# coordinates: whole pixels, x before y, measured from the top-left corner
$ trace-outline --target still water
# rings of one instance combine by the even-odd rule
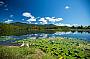
[[[2,36],[0,37],[1,41],[0,39],[0,45],[4,45],[8,44],[12,42],[16,42],[15,41],[29,38],[33,39],[46,38],[50,38],[63,37],[72,38],[76,38],[85,40],[90,41],[90,33],[86,32],[79,32],[75,31],[77,32],[58,32],[50,34],[41,33],[35,34],[30,34],[18,36]],[[3,37],[3,38],[2,39],[2,37]]]

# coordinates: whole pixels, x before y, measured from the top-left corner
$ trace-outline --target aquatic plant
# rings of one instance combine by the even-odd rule
[[[84,59],[82,58],[86,59],[84,58],[89,59],[90,57],[89,58],[90,54],[89,52],[90,50],[90,44],[89,46],[90,43],[89,42],[77,39],[69,38],[50,38],[48,39],[38,39],[34,40],[30,39],[26,39],[18,41],[16,42],[18,43],[22,43],[24,41],[25,42],[29,42],[30,46],[30,48],[35,47],[33,48],[37,48],[43,51],[44,53],[49,54],[57,58],[58,58],[71,59],[69,58],[74,59],[78,59],[76,58]]]

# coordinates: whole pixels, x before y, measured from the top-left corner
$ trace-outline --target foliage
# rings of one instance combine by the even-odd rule
[[[8,24],[4,23],[0,23],[0,33],[1,37],[3,34],[4,36],[7,35],[18,35],[32,33],[39,33],[37,32],[42,33],[55,33],[57,31],[65,31],[63,32],[72,31],[86,31],[90,32],[90,26],[85,26],[85,27],[81,25],[81,26],[76,27],[74,26],[70,27],[66,26],[58,26],[51,24],[40,25],[38,24],[29,24],[17,22]]]
[[[67,38],[69,39],[63,38],[54,38],[56,39],[51,38],[49,39],[40,39],[34,40],[28,39],[17,41],[17,43],[22,43],[23,41],[30,44],[30,48],[32,48],[32,47],[40,49],[45,53],[53,56],[57,59],[64,59],[62,58],[67,59],[90,59],[90,43],[87,42],[82,40],[75,39],[69,38],[71,39]]]

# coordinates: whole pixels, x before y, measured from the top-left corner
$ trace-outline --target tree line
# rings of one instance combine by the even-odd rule
[[[0,23],[0,35],[8,35],[6,34],[13,35],[23,34],[32,33],[39,33],[37,32],[42,33],[55,33],[57,31],[69,31],[78,29],[83,30],[85,30],[90,29],[90,26],[81,26],[83,25],[79,26],[75,27],[75,26],[70,27],[66,26],[58,26],[51,24],[40,25],[38,24],[30,24],[18,22],[14,22],[16,23],[5,24],[7,23]]]

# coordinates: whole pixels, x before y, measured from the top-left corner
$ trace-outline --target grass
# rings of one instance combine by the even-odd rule
[[[38,39],[34,40],[30,39],[19,40],[19,41],[13,43],[15,43],[22,44],[24,40],[25,44],[28,43],[29,43],[30,46],[29,47],[25,46],[24,47],[14,46],[16,47],[12,46],[11,47],[9,46],[0,46],[0,57],[1,57],[0,59],[4,57],[6,57],[3,59],[8,59],[6,58],[12,59],[10,58],[15,59],[15,58],[18,59],[90,59],[90,42],[85,41],[77,39],[67,38],[50,38],[46,39]]]
[[[25,47],[11,46],[0,46],[0,59],[44,59],[45,57],[49,58],[49,55],[47,55],[42,51],[40,49],[32,48]],[[50,56],[51,59],[54,59],[52,58],[54,57]]]

